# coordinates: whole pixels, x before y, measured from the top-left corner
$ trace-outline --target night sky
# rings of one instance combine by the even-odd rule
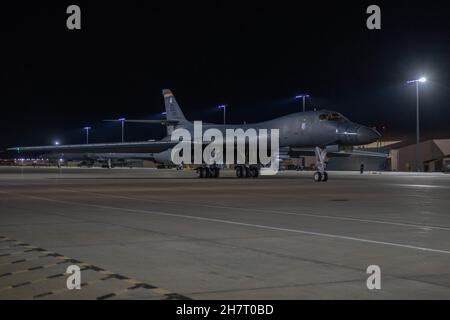
[[[301,103],[291,98],[297,94],[305,92],[313,95],[306,108],[324,108],[339,111],[356,122],[371,126],[386,126],[385,137],[413,137],[415,130],[415,87],[404,82],[424,75],[430,80],[421,87],[421,123],[424,137],[450,137],[450,14],[443,1],[391,1],[387,2],[325,1],[274,1],[270,2],[249,1],[161,1],[144,5],[143,1],[114,3],[96,1],[97,5],[77,1],[52,3],[41,1],[9,7],[2,4],[1,29],[0,149],[15,146],[52,144],[56,140],[66,143],[83,143],[85,138],[82,128],[87,125],[93,126],[90,142],[120,141],[120,124],[101,122],[106,118],[156,119],[164,109],[161,91],[164,87],[172,89],[187,118],[221,123],[223,114],[216,107],[225,102],[228,106],[228,123],[256,122],[297,111]],[[127,124],[125,135],[129,142],[162,137],[165,131],[162,126]],[[71,4],[79,4],[82,12],[82,28],[79,32],[66,29],[66,7]],[[369,4],[377,4],[381,7],[382,29],[373,31],[366,29],[366,9]]]

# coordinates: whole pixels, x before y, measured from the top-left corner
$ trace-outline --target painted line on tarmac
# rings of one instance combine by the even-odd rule
[[[412,228],[428,231],[429,230],[433,230],[450,231],[450,227],[430,225],[425,225],[409,223],[388,221],[371,219],[364,219],[342,216],[335,216],[303,213],[283,211],[278,210],[258,209],[230,206],[213,205],[204,203],[185,202],[181,204],[186,204],[194,206],[199,206],[208,208],[212,208],[253,212],[261,212],[273,214],[310,217],[312,218],[359,222],[377,224],[388,225]],[[60,190],[71,192],[114,198],[118,198],[130,200],[135,200],[145,202],[173,204],[178,205],[181,203],[179,202],[167,200],[145,199],[125,196],[115,195],[93,192],[87,192],[76,190],[61,188]],[[409,187],[417,187],[450,188],[449,186],[419,185],[397,184],[388,184],[391,185]]]
[[[24,197],[51,202],[71,205],[88,207],[109,210],[114,210],[133,213],[144,214],[152,214],[162,216],[166,216],[194,220],[241,226],[260,229],[293,233],[335,239],[347,240],[351,241],[381,245],[427,252],[446,254],[450,254],[450,251],[446,250],[423,247],[416,246],[408,244],[381,241],[333,234],[316,232],[303,230],[286,228],[269,226],[265,225],[247,223],[229,220],[218,219],[187,215],[177,214],[159,211],[155,211],[134,209],[101,205],[88,204],[79,202],[58,200],[49,198],[28,195],[16,194]]]
[[[67,189],[59,189],[59,190],[92,195],[97,195],[112,198],[119,198],[129,200],[135,200],[144,202],[159,203],[164,203],[178,205],[184,205],[184,204],[208,208],[212,208],[243,211],[256,212],[260,212],[274,214],[296,216],[302,216],[315,218],[359,222],[368,223],[389,225],[414,228],[424,230],[435,230],[450,231],[450,227],[446,227],[429,225],[424,225],[408,223],[384,221],[382,220],[364,219],[348,217],[341,217],[326,215],[302,213],[275,210],[247,208],[243,207],[227,206],[213,205],[205,203],[179,202],[167,200],[146,199],[116,195],[112,195],[94,192],[89,192]]]
[[[450,188],[450,186],[442,185],[436,185],[418,184],[391,184],[389,185],[396,186],[405,187],[409,188],[413,188],[418,189],[416,188],[436,189],[443,188],[441,189],[446,189]]]

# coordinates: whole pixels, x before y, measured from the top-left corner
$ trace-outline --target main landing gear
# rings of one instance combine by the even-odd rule
[[[237,165],[236,167],[235,165],[236,176],[239,178],[258,178],[259,174],[259,168],[256,166],[251,166]]]
[[[220,175],[220,168],[215,165],[210,165],[212,166],[205,166],[199,167],[196,169],[198,178],[218,178]]]
[[[317,170],[314,174],[314,181],[316,182],[320,182],[320,181],[324,182],[328,181],[328,174],[325,170],[326,166],[326,156],[327,154],[326,149],[321,149],[323,148],[316,147],[315,150],[316,162],[316,166]]]
[[[235,168],[236,176],[239,178],[258,178],[260,173],[259,166],[254,166],[236,165]],[[198,178],[219,178],[220,174],[220,169],[217,165],[213,165],[209,166],[204,165],[196,169]]]

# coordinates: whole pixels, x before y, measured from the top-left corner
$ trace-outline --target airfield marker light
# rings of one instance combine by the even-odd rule
[[[419,85],[420,83],[424,83],[427,81],[426,77],[420,77],[422,78],[407,81],[408,84],[416,83],[416,157],[415,161],[416,171],[420,171],[421,170],[421,166],[419,164],[419,152],[420,134],[420,130],[419,119],[420,121],[419,114]]]
[[[226,122],[226,111],[227,105],[225,104],[221,104],[223,105],[219,105],[218,108],[219,109],[223,109],[223,123],[225,126]]]
[[[295,96],[295,99],[302,99],[303,101],[303,112],[305,112],[306,108],[306,98],[310,98],[310,95],[308,94],[303,94]]]
[[[124,123],[126,119],[124,118],[120,118],[117,120],[121,122],[121,140],[123,144],[124,141]]]
[[[86,144],[90,143],[89,142],[89,130],[93,129],[92,128],[88,126],[83,128],[85,131],[86,129]]]
[[[407,82],[408,84],[420,82],[421,83],[423,83],[427,81],[427,78],[425,77],[420,77],[422,78],[412,80],[408,80]]]

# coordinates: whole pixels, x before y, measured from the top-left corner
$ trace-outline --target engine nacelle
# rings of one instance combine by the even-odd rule
[[[171,157],[171,155],[172,149],[169,149],[162,152],[154,154],[154,161],[158,163],[168,165],[172,165],[173,163]]]
[[[337,152],[344,151],[349,152],[353,151],[353,146],[335,145],[328,145],[330,146],[326,146],[326,148],[325,148],[327,152]]]

